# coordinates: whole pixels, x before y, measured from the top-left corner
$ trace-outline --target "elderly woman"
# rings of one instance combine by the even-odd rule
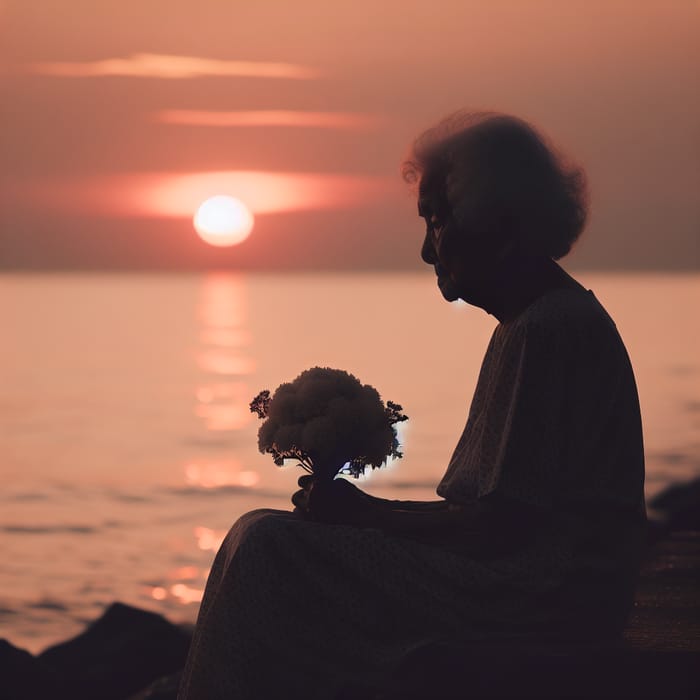
[[[442,296],[481,307],[499,321],[488,346],[465,428],[432,502],[389,501],[371,496],[341,478],[323,486],[304,476],[293,499],[295,511],[256,510],[237,520],[220,549],[211,571],[181,689],[181,698],[267,698],[282,693],[292,697],[327,698],[350,680],[372,683],[391,670],[409,651],[430,642],[496,639],[610,639],[620,634],[630,607],[645,534],[644,465],[640,413],[632,366],[614,323],[595,297],[554,262],[567,254],[584,226],[586,215],[584,173],[566,163],[529,124],[510,116],[489,113],[457,113],[419,137],[403,169],[406,179],[418,185],[418,211],[427,226],[421,256],[434,269]]]

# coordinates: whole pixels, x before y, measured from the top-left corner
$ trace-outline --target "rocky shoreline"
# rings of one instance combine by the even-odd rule
[[[700,515],[700,478],[688,484],[669,488],[649,504],[659,519],[651,522],[649,555],[639,582],[635,607],[624,639],[620,644],[561,647],[532,646],[518,648],[501,646],[486,649],[446,648],[421,650],[420,658],[410,658],[381,691],[384,700],[419,698],[593,697],[680,698],[700,697]],[[44,698],[75,700],[175,700],[180,672],[184,664],[193,629],[175,625],[159,615],[115,602],[82,633],[35,656],[0,639],[0,700],[38,700]],[[340,693],[343,700],[377,697],[376,689],[356,688]],[[465,658],[475,659],[465,680]],[[458,682],[462,692],[455,692],[454,682]]]
[[[157,679],[175,674],[183,667],[191,639],[191,629],[174,625],[160,615],[115,602],[81,634],[72,639],[49,648],[36,656],[14,646],[5,640],[0,640],[0,698],[11,700],[37,700],[41,698],[64,698],[74,700],[125,700],[150,685]]]

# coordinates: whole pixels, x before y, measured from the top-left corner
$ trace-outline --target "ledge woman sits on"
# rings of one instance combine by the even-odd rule
[[[349,681],[372,683],[391,671],[406,653],[426,643],[515,637],[597,639],[619,636],[630,608],[645,530],[643,445],[638,400],[632,368],[616,326],[595,297],[554,262],[567,254],[585,225],[586,207],[584,173],[565,162],[530,125],[516,118],[494,113],[456,113],[418,138],[404,167],[404,178],[417,186],[419,214],[427,225],[421,255],[434,268],[439,288],[446,301],[461,299],[492,314],[499,322],[488,345],[465,428],[432,503],[376,499],[341,478],[321,487],[302,476],[292,512],[262,509],[246,513],[234,524],[217,555],[207,585],[181,689],[181,698],[270,698],[282,693],[293,697],[328,698]]]

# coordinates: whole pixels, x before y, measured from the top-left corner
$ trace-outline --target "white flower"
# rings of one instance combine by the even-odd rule
[[[385,407],[378,392],[371,385],[364,385],[354,376],[342,370],[315,367],[301,373],[293,382],[281,384],[271,398],[268,391],[261,392],[251,403],[251,410],[266,419],[259,429],[258,445],[261,452],[272,454],[276,464],[282,465],[285,459],[296,459],[304,467],[316,475],[332,479],[342,467],[348,463],[351,474],[358,476],[368,464],[374,468],[382,465],[389,456],[401,458],[394,423],[408,419],[401,412],[401,407],[389,401]]]

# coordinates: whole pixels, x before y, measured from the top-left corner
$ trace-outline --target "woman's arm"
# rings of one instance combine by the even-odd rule
[[[470,504],[461,506],[449,505],[446,510],[422,511],[387,510],[370,512],[366,517],[364,525],[376,527],[396,536],[405,537],[460,552],[476,558],[487,559],[505,556],[522,548],[539,533],[552,526],[548,512],[517,502],[486,497]],[[363,526],[363,516],[359,516],[357,524]]]
[[[438,512],[447,511],[449,507],[448,502],[443,499],[434,501],[388,500],[370,496],[374,503],[381,509],[388,511],[432,512]]]
[[[442,507],[447,502],[439,502],[440,508],[412,509],[404,509],[400,508],[373,510],[357,513],[354,518],[356,526],[375,527],[394,535],[420,539],[435,542],[449,542],[469,536],[480,530],[484,516],[477,502],[469,507],[454,508]]]
[[[548,523],[548,513],[522,503],[491,497],[484,498],[467,505],[450,504],[446,501],[430,502],[407,502],[419,506],[417,510],[394,507],[403,502],[372,498],[345,480],[336,480],[331,482],[314,484],[306,493],[307,497],[303,503],[294,501],[305,517],[322,522],[380,529],[390,534],[456,550],[478,557],[487,558],[502,556],[521,547]]]
[[[380,511],[398,511],[440,512],[448,510],[449,504],[444,500],[428,501],[392,500],[374,496],[363,491],[346,479],[334,479],[332,488],[336,490],[344,489],[347,498],[351,495],[355,498],[356,504],[360,506],[368,504]],[[304,475],[297,480],[301,490],[293,495],[292,502],[300,509],[305,509],[311,487],[314,482],[314,477],[310,475]]]

